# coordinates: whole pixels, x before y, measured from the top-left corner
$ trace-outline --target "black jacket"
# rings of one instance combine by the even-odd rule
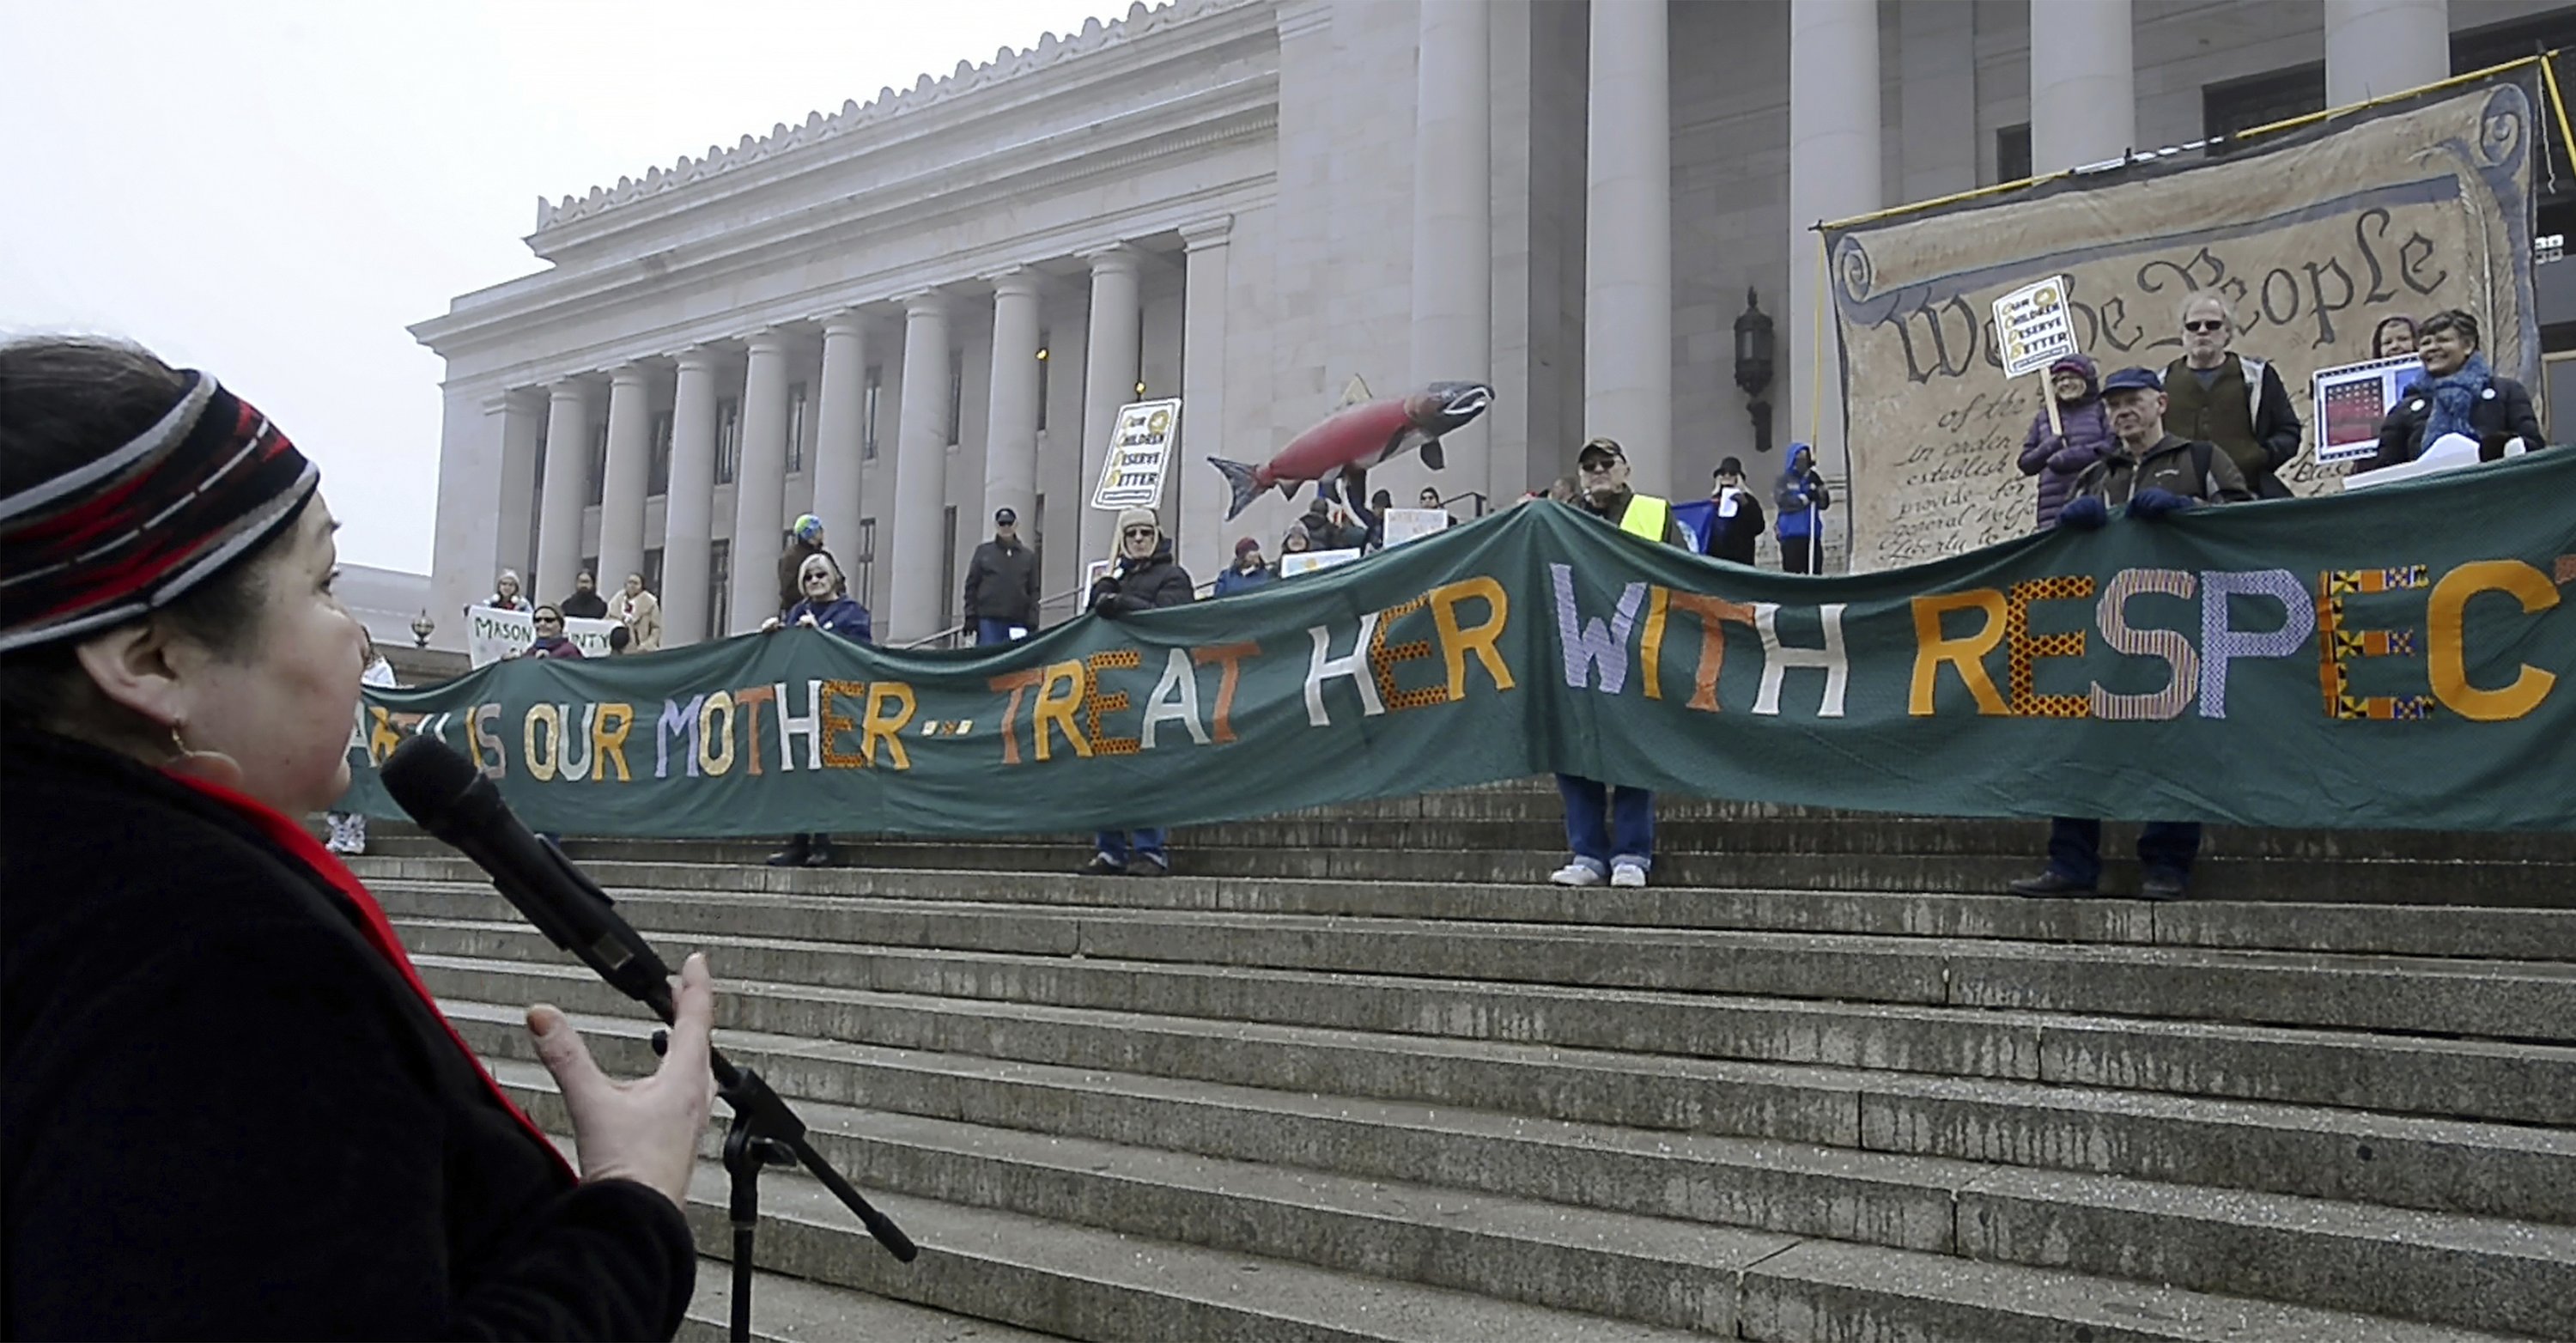
[[[2547,445],[2528,390],[2516,380],[2495,376],[2471,408],[2470,423],[2482,445],[2521,436],[2530,449]],[[2363,469],[2374,469],[2413,461],[2422,455],[2432,404],[2429,392],[2420,383],[2408,391],[2383,419],[2377,452]]]
[[[0,1216],[5,1216],[6,1338],[670,1338],[692,1293],[695,1259],[683,1217],[659,1192],[618,1179],[575,1186],[546,1149],[503,1108],[441,1021],[361,932],[361,916],[344,894],[225,805],[121,757],[55,736],[14,730],[0,761],[0,994]]]
[[[2232,458],[2218,445],[2190,440],[2168,433],[2157,443],[2134,457],[2116,439],[2111,449],[2077,477],[2070,498],[2097,497],[2112,509],[2127,505],[2138,491],[2154,487],[2203,504],[2242,502],[2257,496]]]
[[[971,557],[963,593],[965,617],[970,620],[991,619],[1022,626],[1034,626],[1040,596],[1038,558],[1035,551],[1017,542],[1007,547],[995,539],[981,543]]]
[[[1755,564],[1756,544],[1766,528],[1766,518],[1756,495],[1750,488],[1739,489],[1736,514],[1731,518],[1717,516],[1715,505],[1718,500],[1712,499],[1708,552],[1711,556],[1750,566]]]
[[[1113,619],[1150,609],[1191,603],[1195,586],[1187,572],[1174,560],[1172,539],[1162,538],[1151,556],[1143,561],[1119,560],[1092,585],[1089,610]]]
[[[607,604],[604,597],[594,591],[586,594],[577,592],[566,597],[558,606],[559,612],[569,618],[600,619],[607,615]]]

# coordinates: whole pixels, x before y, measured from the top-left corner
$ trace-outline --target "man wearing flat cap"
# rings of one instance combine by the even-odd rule
[[[995,510],[993,538],[979,545],[970,560],[964,584],[963,607],[966,618],[974,623],[977,646],[994,646],[1022,638],[1034,627],[1040,598],[1038,556],[1017,537],[1017,511],[1007,506]]]

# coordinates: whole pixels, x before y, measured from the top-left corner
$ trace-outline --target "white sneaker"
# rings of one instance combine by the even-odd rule
[[[1549,879],[1554,884],[1571,887],[1588,887],[1598,885],[1604,880],[1602,873],[1597,869],[1579,860],[1568,864],[1552,873]]]
[[[1641,888],[1647,886],[1647,868],[1635,863],[1624,862],[1614,865],[1610,878],[1610,886],[1626,888]]]

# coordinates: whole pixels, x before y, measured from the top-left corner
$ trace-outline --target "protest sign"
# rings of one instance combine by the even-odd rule
[[[2001,343],[2005,377],[2012,380],[2043,370],[2058,359],[2078,352],[2069,313],[2067,279],[2062,276],[2053,276],[2001,295],[1993,304],[1994,323]]]
[[[1333,568],[1357,560],[1362,552],[1355,548],[1340,548],[1327,550],[1313,550],[1284,554],[1279,561],[1282,578]]]
[[[2576,790],[2558,786],[2576,719],[2576,512],[2531,503],[2576,497],[2576,453],[2552,450],[2326,500],[2210,507],[2156,523],[2120,516],[2095,533],[2052,530],[1924,566],[1833,578],[1774,574],[1639,542],[1599,519],[1558,503],[1532,503],[1333,570],[1208,603],[1071,622],[993,649],[916,651],[869,647],[801,628],[610,660],[506,660],[432,688],[364,690],[369,726],[345,809],[397,816],[371,769],[411,730],[436,736],[472,756],[531,827],[591,834],[744,836],[822,830],[985,836],[1206,822],[1558,772],[1624,785],[1786,804],[1994,817],[2150,817],[2266,826],[2576,831]]]
[[[1443,509],[1403,508],[1389,508],[1383,515],[1383,544],[1389,548],[1443,531],[1452,524],[1452,517]]]
[[[2532,301],[2530,184],[2537,131],[2532,102],[2518,83],[2491,82],[2252,141],[2223,157],[2149,162],[2058,181],[2004,197],[1912,212],[1828,230],[1830,300],[1845,370],[1841,384],[1851,469],[1845,494],[1860,570],[1919,563],[2006,539],[2030,529],[2035,488],[2015,460],[2047,393],[2032,380],[1998,382],[2008,355],[1990,317],[1992,300],[2040,275],[2066,276],[2071,334],[2106,372],[2131,364],[2162,370],[2180,355],[2179,303],[2195,290],[2222,293],[2236,313],[2234,350],[2271,361],[2297,403],[2309,400],[2313,371],[2370,358],[2381,321],[2457,306],[2480,315],[2494,372],[2536,386],[2540,345]],[[2332,491],[2346,466],[2303,452],[2279,473],[2301,495]],[[2303,422],[2316,425],[2314,406],[2298,406]]]
[[[479,667],[520,654],[534,643],[533,610],[513,611],[481,606],[467,608],[469,665]],[[615,620],[592,618],[566,618],[565,634],[586,657],[610,657],[609,632],[620,624]]]
[[[2421,358],[2411,354],[2320,369],[2312,376],[2311,402],[2317,409],[2316,423],[2312,427],[2317,461],[2332,463],[2370,456],[2377,450],[2380,425],[2407,387],[2423,375]]]
[[[1157,507],[1162,497],[1164,481],[1176,439],[1181,402],[1176,398],[1127,404],[1120,408],[1113,427],[1112,439],[1092,501],[1093,508],[1116,510],[1132,507]]]

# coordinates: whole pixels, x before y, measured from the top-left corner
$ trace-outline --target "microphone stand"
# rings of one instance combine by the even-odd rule
[[[870,1234],[902,1263],[915,1261],[919,1249],[893,1221],[873,1207],[806,1139],[806,1124],[755,1070],[738,1067],[710,1045],[709,1057],[718,1092],[733,1110],[724,1150],[724,1164],[730,1180],[729,1215],[733,1230],[731,1332],[734,1343],[749,1343],[758,1175],[764,1166],[800,1164],[861,1220]],[[614,934],[576,946],[577,933],[541,902],[522,902],[506,885],[496,882],[551,941],[590,964],[609,984],[646,1006],[667,1026],[676,1020],[676,1005],[667,980],[668,971],[637,933],[612,913],[601,912],[616,923]],[[549,839],[537,842],[564,874],[604,904],[613,903]],[[668,1031],[656,1030],[651,1043],[657,1056],[667,1052]]]

